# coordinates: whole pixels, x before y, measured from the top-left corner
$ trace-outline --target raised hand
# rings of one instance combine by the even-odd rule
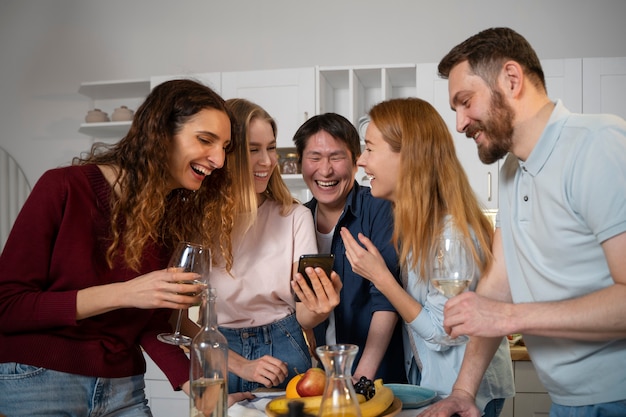
[[[382,256],[376,247],[369,238],[360,233],[358,235],[358,239],[363,245],[362,247],[351,234],[347,228],[342,227],[340,233],[346,248],[346,256],[355,272],[370,281],[375,285],[377,284],[376,280],[389,274],[387,266]]]

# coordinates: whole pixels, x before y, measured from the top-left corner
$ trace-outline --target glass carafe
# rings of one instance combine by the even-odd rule
[[[202,303],[203,318],[202,328],[192,341],[190,348],[190,358],[191,362],[190,373],[191,390],[190,395],[190,417],[227,417],[228,407],[227,377],[228,375],[227,360],[228,346],[226,338],[219,331],[217,327],[217,317],[215,308],[216,292],[215,288],[208,288],[203,292]]]
[[[323,417],[334,416],[353,417],[361,417],[360,407],[356,395],[352,381],[352,365],[359,348],[355,345],[347,344],[338,344],[317,347],[316,351],[324,367],[326,375],[326,383],[318,416]]]

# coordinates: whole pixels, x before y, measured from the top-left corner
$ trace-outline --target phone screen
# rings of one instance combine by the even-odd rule
[[[308,286],[311,287],[311,282],[305,271],[306,267],[320,267],[325,271],[326,275],[330,277],[334,262],[334,254],[307,254],[300,256],[298,267],[298,272],[302,274],[306,281]],[[296,301],[300,301],[296,294],[295,299]]]

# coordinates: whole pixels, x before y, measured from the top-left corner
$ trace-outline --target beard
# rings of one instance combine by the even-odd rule
[[[515,114],[511,106],[506,103],[502,94],[498,91],[492,91],[492,96],[487,119],[484,123],[478,122],[468,129],[467,137],[473,137],[476,131],[481,131],[486,138],[481,146],[478,147],[478,155],[480,160],[486,164],[492,164],[505,156],[511,150],[514,130],[513,121]]]

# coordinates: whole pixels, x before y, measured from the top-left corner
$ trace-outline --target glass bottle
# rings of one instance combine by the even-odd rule
[[[352,381],[352,365],[359,348],[355,345],[349,344],[338,344],[317,347],[316,351],[324,367],[326,374],[326,382],[318,417],[325,417],[330,416],[357,417],[361,417],[360,407],[356,395]]]
[[[190,359],[191,363],[190,372],[190,417],[227,417],[228,407],[228,399],[227,378],[228,374],[227,361],[228,346],[226,338],[219,331],[217,325],[217,317],[215,308],[216,294],[216,289],[208,288],[203,291],[202,304],[203,317],[202,328],[193,339],[190,348]]]

